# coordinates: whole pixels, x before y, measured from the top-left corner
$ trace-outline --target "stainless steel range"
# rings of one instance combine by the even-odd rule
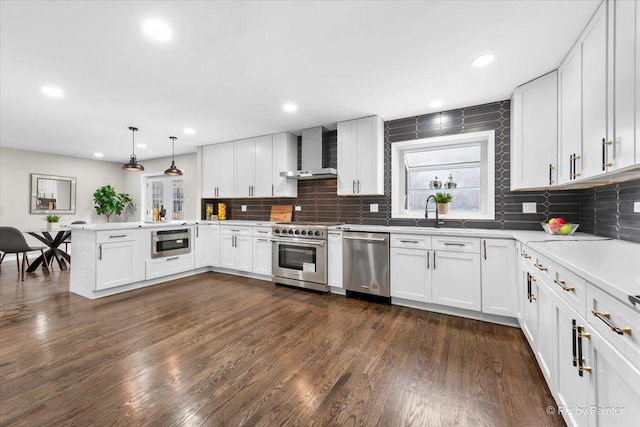
[[[331,289],[327,284],[327,227],[334,224],[302,223],[280,223],[272,226],[272,281],[275,283],[327,292]]]

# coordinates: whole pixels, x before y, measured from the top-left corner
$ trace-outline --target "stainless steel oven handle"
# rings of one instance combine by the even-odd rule
[[[296,239],[271,239],[271,242],[276,243],[284,243],[292,245],[302,246],[307,245],[322,246],[320,247],[325,246],[325,242],[323,241],[306,240]]]
[[[367,238],[357,237],[347,236],[343,236],[343,239],[348,240],[355,240],[373,242],[384,242],[388,239],[384,238]]]

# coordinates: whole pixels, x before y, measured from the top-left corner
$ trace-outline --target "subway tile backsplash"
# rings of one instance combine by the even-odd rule
[[[400,119],[385,122],[385,159],[384,164],[385,196],[337,196],[337,179],[298,181],[298,199],[237,199],[215,200],[227,203],[230,219],[269,220],[271,205],[282,204],[297,205],[303,207],[301,211],[294,212],[294,221],[335,222],[378,225],[433,226],[433,220],[419,219],[391,219],[391,144],[396,142],[448,135],[490,130],[495,130],[496,139],[495,156],[496,165],[495,182],[495,220],[445,220],[445,227],[470,228],[540,230],[540,223],[554,216],[562,216],[570,222],[581,222],[580,231],[626,240],[640,242],[640,214],[633,212],[633,201],[640,201],[640,180],[633,181],[585,190],[570,190],[523,192],[510,192],[510,100],[442,112]],[[332,131],[323,146],[323,167],[337,167],[337,131]],[[522,202],[537,202],[537,213],[522,213]],[[369,212],[369,205],[378,203],[378,212]],[[241,212],[241,205],[247,205],[247,212]]]

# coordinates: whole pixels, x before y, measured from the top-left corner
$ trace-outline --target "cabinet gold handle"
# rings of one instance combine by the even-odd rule
[[[595,310],[591,310],[593,315],[598,318],[606,324],[611,330],[619,335],[622,335],[626,334],[631,335],[632,333],[631,328],[627,327],[620,327],[614,324],[610,320],[610,313],[603,312],[599,312]]]
[[[539,270],[544,271],[548,271],[548,268],[541,264],[536,263],[536,264],[533,265],[539,269]]]
[[[521,255],[522,257],[526,259],[530,259],[531,257],[531,256],[527,254],[527,253],[523,251]]]
[[[356,194],[356,185],[355,180],[352,180],[352,193],[355,194]]]
[[[567,281],[554,279],[554,283],[558,284],[562,289],[569,292],[570,291],[576,292],[575,291],[575,287],[570,287],[566,286],[566,282]]]
[[[360,187],[360,181],[358,178],[357,183],[357,193],[359,194],[361,192]]]
[[[530,297],[530,301],[536,301],[537,299],[535,295],[534,294],[530,294],[529,299]]]
[[[274,196],[275,190],[274,191],[275,185],[272,184],[272,196]]]
[[[602,167],[604,168],[608,167],[611,167],[612,165],[612,163],[603,163]]]
[[[549,164],[549,185],[551,185],[555,182],[554,181],[552,178],[552,172],[554,168],[555,167],[551,164]]]

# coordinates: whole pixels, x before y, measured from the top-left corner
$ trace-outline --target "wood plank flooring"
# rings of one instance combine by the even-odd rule
[[[526,341],[519,329],[400,307],[370,303],[333,295],[321,295],[250,279],[215,273],[207,273],[136,291],[92,301],[68,292],[69,271],[35,272],[19,282],[15,265],[4,262],[0,268],[0,425],[49,426],[132,425],[175,426],[311,426],[564,426],[561,416],[546,414],[546,407],[555,405]]]

